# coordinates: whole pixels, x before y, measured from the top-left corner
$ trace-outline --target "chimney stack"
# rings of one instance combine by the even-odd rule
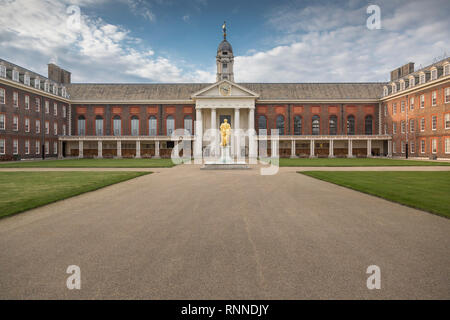
[[[49,79],[58,83],[65,84],[70,84],[71,82],[71,74],[70,72],[60,68],[60,67],[55,64],[51,63],[49,64],[48,65],[48,77]]]
[[[394,81],[399,79],[409,74],[414,72],[414,62],[409,62],[409,63],[402,66],[392,71],[391,72],[391,81]]]

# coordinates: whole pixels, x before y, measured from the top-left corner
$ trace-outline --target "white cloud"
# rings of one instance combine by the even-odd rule
[[[155,53],[150,47],[139,50],[129,44],[141,43],[141,39],[135,38],[130,35],[130,31],[120,26],[110,24],[99,18],[93,18],[82,14],[80,28],[76,31],[66,24],[68,17],[66,11],[67,5],[64,1],[52,0],[30,2],[26,0],[20,0],[12,1],[0,0],[2,11],[0,18],[0,45],[2,49],[2,57],[10,61],[46,75],[46,64],[50,61],[57,62],[62,67],[72,71],[74,82],[134,82],[141,81],[164,82],[202,82],[214,80],[214,74],[193,71],[187,74],[171,60]],[[80,4],[88,5],[92,2],[86,0],[79,0]]]

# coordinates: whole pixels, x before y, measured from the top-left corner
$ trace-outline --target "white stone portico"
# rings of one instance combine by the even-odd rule
[[[255,117],[255,101],[258,99],[259,95],[237,84],[227,80],[222,80],[190,96],[195,102],[196,114],[195,131],[194,158],[200,163],[203,157],[215,158],[219,156],[218,147],[220,143],[219,128],[222,120],[225,116],[230,119],[232,131],[232,153],[237,160],[241,160],[248,156],[250,162],[255,161],[257,156],[256,143],[256,134],[254,121]]]

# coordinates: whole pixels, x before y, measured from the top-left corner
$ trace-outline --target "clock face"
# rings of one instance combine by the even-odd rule
[[[230,95],[231,91],[231,86],[229,84],[226,83],[222,84],[219,88],[219,92],[220,90],[221,95],[226,96]]]

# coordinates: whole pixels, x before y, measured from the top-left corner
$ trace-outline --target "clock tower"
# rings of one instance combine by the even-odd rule
[[[217,82],[225,79],[234,82],[234,75],[233,71],[234,57],[232,48],[230,43],[226,39],[226,25],[225,21],[222,27],[224,40],[219,44],[217,51],[216,61],[217,67],[217,71],[216,80]]]

